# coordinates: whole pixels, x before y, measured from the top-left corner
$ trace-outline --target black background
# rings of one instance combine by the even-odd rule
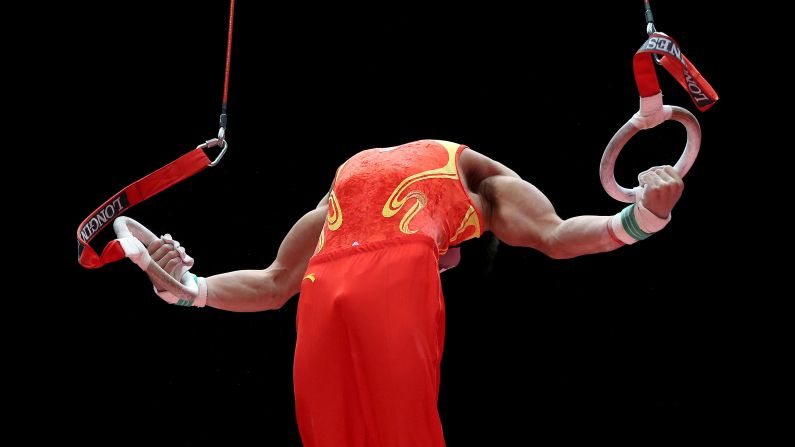
[[[599,160],[610,137],[637,110],[638,98],[631,66],[632,57],[646,37],[642,1],[533,6],[457,5],[446,8],[399,3],[358,8],[237,2],[229,98],[228,153],[220,164],[133,208],[128,215],[158,233],[171,232],[197,261],[194,271],[203,276],[241,268],[265,268],[291,225],[326,193],[337,165],[359,150],[429,137],[461,142],[511,167],[550,198],[561,216],[615,213],[624,206],[605,194],[598,177]],[[749,190],[729,181],[744,150],[740,113],[748,94],[731,58],[735,50],[720,33],[714,5],[681,1],[653,2],[658,29],[672,36],[722,97],[716,106],[702,114],[665,70],[657,69],[666,103],[691,109],[702,125],[703,143],[669,227],[648,240],[610,253],[556,261],[532,251],[500,244],[494,257],[488,257],[491,236],[464,244],[462,265],[442,276],[447,308],[447,333],[439,408],[448,445],[559,444],[588,441],[640,445],[761,436],[763,426],[751,421],[761,410],[765,358],[756,335],[762,325],[745,291],[754,279],[745,267],[758,259],[736,235],[749,224],[730,217],[749,199]],[[56,267],[65,277],[40,280],[36,326],[29,333],[42,341],[17,368],[33,379],[22,418],[29,422],[48,420],[59,428],[30,430],[31,439],[52,435],[81,444],[116,445],[300,445],[294,414],[291,374],[298,296],[278,311],[246,314],[169,306],[157,298],[145,276],[127,260],[94,271],[81,268],[75,260],[74,231],[87,214],[120,189],[216,135],[224,75],[229,2],[140,2],[73,5],[47,13],[51,44],[32,55],[48,67],[39,71],[39,133],[32,136],[53,141],[47,163],[58,183],[49,185],[65,211],[58,213]],[[615,171],[620,184],[630,185],[636,173],[652,165],[675,162],[684,144],[684,130],[668,122],[631,140]]]

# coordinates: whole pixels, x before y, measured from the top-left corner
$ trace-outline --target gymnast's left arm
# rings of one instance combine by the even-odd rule
[[[534,248],[553,258],[562,259],[610,251],[646,238],[663,228],[671,218],[671,211],[682,195],[684,184],[678,173],[670,166],[657,166],[641,173],[638,178],[643,191],[642,198],[613,216],[584,215],[563,219],[556,213],[551,202],[539,189],[516,175],[494,175],[483,180],[480,185],[480,194],[490,204],[489,223],[490,230],[499,238],[510,245]]]

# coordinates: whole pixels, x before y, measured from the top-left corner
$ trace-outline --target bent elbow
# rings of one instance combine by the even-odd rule
[[[541,239],[538,249],[540,251],[548,257],[555,260],[569,259],[577,256],[577,253],[571,249],[571,247],[561,241],[553,235]]]
[[[278,310],[282,308],[296,293],[290,293],[286,292],[284,293],[279,293],[272,296],[268,298],[268,303],[267,310]]]
[[[565,259],[570,259],[576,256],[559,245],[550,245],[542,248],[540,251],[548,257],[552,259],[560,260]]]
[[[254,289],[252,292],[252,298],[250,305],[252,311],[258,311],[275,310],[281,308],[288,301],[287,291],[283,283],[280,272],[269,269],[256,272],[258,277],[254,285]]]
[[[263,298],[266,304],[267,310],[276,310],[280,309],[294,296],[300,292],[300,281],[296,279],[296,275],[292,272],[288,270],[270,270],[268,279],[265,283],[267,285]]]

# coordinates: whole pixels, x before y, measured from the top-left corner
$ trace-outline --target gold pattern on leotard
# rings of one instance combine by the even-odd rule
[[[342,211],[338,200],[333,190],[329,194],[329,206],[327,218],[328,226],[329,230],[336,231],[342,225],[343,219]]]
[[[459,243],[472,238],[477,237],[481,234],[479,219],[476,211],[474,207],[470,205],[459,227],[449,241],[451,244]],[[465,239],[459,240],[458,239],[469,226],[475,226],[475,232]]]
[[[398,213],[411,198],[416,200],[402,218],[399,225],[400,231],[407,234],[411,234],[417,231],[409,228],[410,222],[427,203],[427,197],[422,193],[418,191],[410,191],[401,198],[399,197],[406,192],[411,185],[424,180],[436,178],[449,179],[455,180],[459,178],[456,165],[456,153],[459,145],[453,143],[442,141],[438,141],[446,150],[448,154],[448,161],[443,167],[414,174],[401,181],[389,197],[383,208],[382,213],[384,217],[389,218]]]

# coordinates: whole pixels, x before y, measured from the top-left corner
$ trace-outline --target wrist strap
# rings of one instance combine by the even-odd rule
[[[642,202],[635,202],[634,216],[641,229],[647,233],[656,233],[665,227],[671,219],[671,214],[668,215],[667,218],[663,219],[654,214],[645,207]]]
[[[206,278],[198,276],[186,271],[181,280],[182,285],[190,289],[195,292],[195,296],[192,300],[186,297],[180,297],[176,295],[168,290],[159,290],[153,284],[153,289],[158,296],[169,304],[174,304],[180,306],[191,307],[204,307],[206,304],[208,291],[207,287]]]
[[[611,232],[617,239],[626,244],[633,244],[638,241],[646,239],[654,233],[664,228],[671,219],[671,214],[665,219],[661,219],[643,206],[642,203],[633,203],[611,217],[608,222],[609,228]]]

